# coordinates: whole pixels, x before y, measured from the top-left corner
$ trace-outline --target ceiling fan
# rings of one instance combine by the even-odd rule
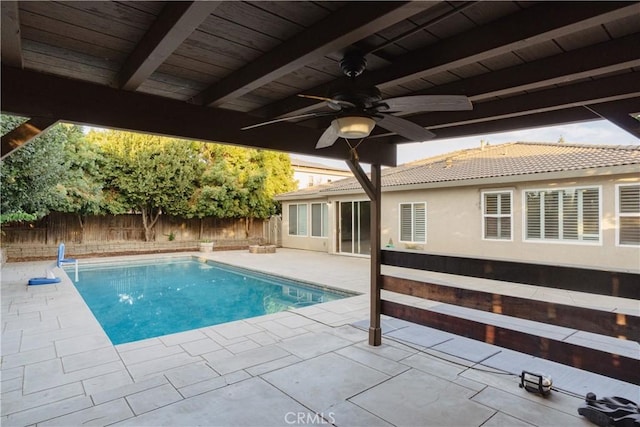
[[[330,116],[335,117],[319,139],[315,148],[318,149],[332,146],[339,138],[358,139],[368,137],[376,125],[412,141],[424,141],[433,138],[435,134],[413,122],[389,113],[412,113],[430,111],[459,111],[472,109],[472,104],[466,96],[452,95],[422,95],[406,96],[384,99],[377,87],[362,88],[357,85],[356,79],[366,68],[366,59],[362,54],[356,51],[347,52],[339,64],[345,75],[351,78],[351,85],[338,91],[330,97],[299,94],[300,97],[326,101],[331,111],[321,111],[280,118],[244,127],[242,131],[283,121]]]

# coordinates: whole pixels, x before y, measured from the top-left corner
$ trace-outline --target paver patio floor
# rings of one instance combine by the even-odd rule
[[[372,426],[551,426],[592,425],[576,413],[587,390],[603,396],[619,395],[640,402],[640,387],[392,318],[383,319],[383,346],[373,348],[367,344],[368,298],[366,294],[322,304],[131,343],[113,346],[67,276],[57,285],[26,287],[28,278],[40,275],[49,262],[9,263],[2,268],[2,401],[0,422],[5,426],[54,425],[145,425],[276,426],[301,425]],[[249,254],[243,251],[215,252],[205,256],[210,259],[311,282],[364,293],[368,290],[369,259],[279,249],[277,254]],[[523,369],[548,372],[559,390],[546,398],[520,390],[516,374]],[[603,298],[597,304],[608,304],[610,309],[637,313],[637,302]],[[530,286],[506,290],[532,295],[540,291]],[[556,298],[580,301],[580,295],[556,294]],[[638,351],[638,343],[631,343],[622,350],[632,353]],[[423,302],[445,311],[445,305]]]

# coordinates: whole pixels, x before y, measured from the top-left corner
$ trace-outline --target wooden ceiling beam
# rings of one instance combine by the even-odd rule
[[[609,121],[639,139],[640,139],[640,121],[632,116],[640,111],[640,97],[616,101],[585,106],[588,110]]]
[[[528,91],[576,80],[587,78],[640,66],[640,58],[636,51],[640,43],[640,33],[635,33],[625,37],[570,51],[523,64],[475,76],[411,93],[411,95],[446,94],[466,95],[473,101],[507,95],[517,92]]]
[[[435,131],[436,137],[428,142],[442,139],[446,139],[505,132],[533,128],[598,120],[600,117],[582,107],[574,107],[562,110],[549,111],[541,113],[507,118],[490,121],[465,124],[455,124],[440,128]]]
[[[1,72],[1,108],[3,112],[12,114],[53,118],[69,122],[155,134],[194,140],[214,142],[346,160],[352,155],[346,144],[340,143],[322,150],[315,150],[316,143],[323,131],[307,128],[291,123],[279,123],[252,131],[241,131],[242,127],[255,123],[255,117],[235,111],[200,106],[147,94],[116,89],[101,85],[64,78],[28,70],[21,70],[3,65]],[[358,151],[361,162],[391,166],[396,166],[396,146],[387,142],[391,139],[383,138],[372,144],[363,144]]]
[[[470,111],[458,112],[432,112],[411,116],[410,120],[420,125],[432,130],[453,125],[496,120],[498,119],[563,109],[569,107],[595,104],[640,96],[640,71],[596,79],[565,86],[557,87],[510,97],[503,99],[474,104],[474,109]]]
[[[32,118],[1,137],[1,154],[0,158],[3,159],[17,149],[25,145],[46,131],[52,126],[58,122],[58,120],[46,117],[32,117]]]
[[[151,75],[193,32],[221,3],[216,1],[185,1],[183,2],[168,2],[160,14],[124,63],[118,77],[119,87],[126,90],[135,90],[145,82]]]
[[[359,85],[384,87],[398,84],[476,62],[518,49],[527,47],[591,27],[625,17],[637,15],[639,6],[637,2],[612,2],[584,2],[578,7],[570,2],[542,2],[518,12],[426,47],[406,54],[395,59],[393,65],[373,71],[366,72],[358,78]],[[258,109],[255,114],[266,117],[276,117],[286,114],[301,113],[317,103],[297,97],[288,97],[283,100]],[[319,85],[305,92],[316,95],[325,95],[339,80]]]
[[[1,57],[3,64],[19,68],[23,68],[23,61],[21,43],[21,35],[19,15],[18,5],[18,1],[0,1],[2,20],[0,42]]]
[[[351,2],[295,36],[290,40],[281,44],[266,54],[206,89],[196,97],[195,102],[204,105],[217,106],[247,93],[319,59],[328,54],[345,48],[370,35],[408,18],[434,5],[426,2]]]

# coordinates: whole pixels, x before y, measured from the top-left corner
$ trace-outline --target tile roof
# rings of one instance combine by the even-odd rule
[[[476,179],[526,175],[614,166],[640,165],[640,146],[583,145],[579,144],[515,142],[497,145],[488,145],[483,148],[466,149],[428,158],[382,170],[382,187],[387,188],[397,186],[461,181]],[[355,178],[347,178],[324,185],[281,195],[287,197],[294,196],[306,196],[346,191],[361,190],[360,186]]]

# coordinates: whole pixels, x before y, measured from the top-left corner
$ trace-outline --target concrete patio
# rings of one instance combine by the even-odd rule
[[[113,346],[69,279],[57,269],[63,280],[57,285],[26,287],[28,278],[40,275],[49,262],[9,263],[2,268],[2,395],[1,424],[7,426],[51,425],[148,425],[265,426],[308,425],[362,426],[593,426],[576,412],[585,393],[591,390],[600,396],[621,396],[640,402],[640,387],[605,377],[388,317],[383,322],[383,346],[373,348],[367,344],[369,259],[278,249],[277,254],[250,254],[245,251],[181,254],[175,256],[191,255],[364,294],[342,300],[131,343]],[[440,282],[498,290],[504,293],[576,303],[636,314],[640,311],[636,301],[604,297],[592,298],[575,292],[542,290],[535,287],[395,269],[392,273],[409,277],[424,275]],[[537,324],[538,332],[578,343],[587,343],[637,357],[640,349],[638,342],[616,342],[578,331]],[[556,390],[547,398],[519,389],[517,375],[523,369],[551,374]],[[427,301],[415,302],[433,309],[451,312],[455,307]],[[528,328],[532,326],[512,319],[511,327]],[[80,261],[110,262],[121,257]],[[137,256],[156,259],[170,255]]]

